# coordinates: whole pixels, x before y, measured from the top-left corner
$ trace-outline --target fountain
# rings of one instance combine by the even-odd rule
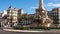
[[[36,17],[39,17],[42,22],[42,26],[46,27],[50,27],[52,22],[52,20],[48,17],[47,12],[44,7],[43,4],[43,0],[39,0],[39,7],[36,11],[37,13],[36,14],[40,15]]]

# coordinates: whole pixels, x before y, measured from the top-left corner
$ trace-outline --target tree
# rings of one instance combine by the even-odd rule
[[[10,20],[12,24],[13,17],[11,14],[10,19]]]
[[[22,17],[19,15],[17,17],[19,24]]]
[[[21,18],[21,16],[17,16],[17,19],[20,20]]]
[[[29,18],[27,14],[24,14],[24,19],[27,20],[29,19],[27,18]]]
[[[32,20],[36,19],[34,18],[36,17],[32,16]]]

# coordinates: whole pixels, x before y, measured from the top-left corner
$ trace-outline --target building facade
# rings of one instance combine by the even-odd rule
[[[52,8],[53,15],[52,13],[53,17],[53,24],[54,22],[55,26],[60,27],[60,8],[54,8],[53,10]]]
[[[60,27],[60,8],[53,8],[52,11],[48,11],[48,13],[50,17],[53,21],[53,23],[52,23],[54,27]]]
[[[10,5],[7,11],[7,18],[8,24],[10,27],[15,26],[18,24],[18,16],[22,15],[23,13],[23,9],[20,9],[12,8]]]

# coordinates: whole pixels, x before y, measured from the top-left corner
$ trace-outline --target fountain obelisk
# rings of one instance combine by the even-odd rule
[[[46,27],[50,27],[51,23],[51,19],[48,17],[47,12],[47,11],[44,7],[43,0],[39,0],[39,7],[36,11],[36,14],[40,15],[36,17],[40,17],[41,22],[42,20],[42,25]]]
[[[43,0],[39,0],[39,9],[41,9],[45,10],[43,2]]]

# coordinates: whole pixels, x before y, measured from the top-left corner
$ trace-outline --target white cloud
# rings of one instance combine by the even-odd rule
[[[39,8],[37,7],[30,7],[33,9]]]
[[[37,7],[39,6],[32,6],[27,9],[32,12],[29,14],[34,14],[35,13],[35,9],[39,8]],[[27,11],[27,13],[28,13],[28,12]]]
[[[36,6],[31,6],[33,7],[28,8],[28,10],[34,10],[38,8],[38,6],[34,7]]]
[[[32,6],[29,8],[33,9],[37,9],[39,5],[37,3],[36,6]]]
[[[48,3],[47,6],[59,7],[60,7],[60,3]]]

